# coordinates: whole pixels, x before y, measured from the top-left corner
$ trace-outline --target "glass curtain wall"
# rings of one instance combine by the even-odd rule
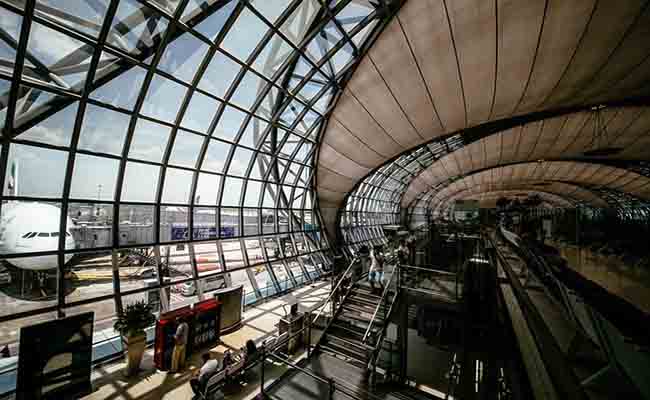
[[[0,126],[2,130],[0,157],[0,336],[15,355],[20,326],[94,309],[96,337],[113,338],[112,319],[127,303],[144,298],[162,312],[193,302],[226,285],[244,284],[247,303],[317,277],[330,265],[327,240],[321,232],[311,184],[320,128],[342,81],[362,55],[363,44],[379,30],[379,21],[388,14],[371,1],[261,0],[29,0],[0,0]]]
[[[416,178],[418,174],[444,155],[459,148],[464,144],[460,135],[454,135],[442,140],[438,139],[418,147],[388,162],[364,178],[352,192],[346,197],[344,209],[340,213],[339,227],[344,241],[350,252],[355,253],[361,244],[386,244],[387,240],[382,229],[382,225],[395,224],[402,224],[400,212],[402,198],[412,180]],[[414,219],[419,222],[422,218],[418,216]],[[426,211],[420,213],[426,216]]]

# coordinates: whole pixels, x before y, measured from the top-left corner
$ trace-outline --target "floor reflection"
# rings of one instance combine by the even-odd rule
[[[646,313],[650,314],[650,270],[642,266],[633,266],[627,265],[617,258],[612,256],[605,256],[591,251],[591,250],[568,245],[555,243],[554,245],[568,262],[570,267],[589,279],[600,285],[612,293],[617,295],[634,304]]]

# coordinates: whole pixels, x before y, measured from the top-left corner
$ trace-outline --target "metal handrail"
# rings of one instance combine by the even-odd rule
[[[350,264],[346,270],[341,276],[335,287],[331,290],[330,294],[323,303],[320,309],[316,315],[310,323],[315,323],[320,317],[327,304],[328,304],[337,292],[339,287],[351,269],[354,264],[359,260],[359,256],[355,256],[350,263]]]
[[[296,369],[300,372],[310,376],[315,379],[324,383],[329,383],[328,379],[318,375],[311,370],[300,367],[296,364],[272,352],[271,351],[268,355],[287,365],[292,368]]]
[[[322,383],[328,384],[330,393],[328,397],[332,399],[332,393],[337,390],[356,400],[368,400],[368,398],[373,398],[377,400],[381,400],[381,398],[366,390],[353,384],[346,382],[340,382],[333,378],[323,376],[308,368],[304,368],[291,361],[272,352],[270,353],[266,353],[263,348],[263,354],[270,356],[275,359],[300,372],[305,374]],[[265,392],[264,383],[262,380],[261,390],[263,394]],[[355,393],[355,391],[364,393],[365,397]],[[264,360],[262,360],[262,371],[264,368]]]
[[[364,335],[361,343],[365,343],[371,331],[371,329],[376,319],[376,317],[381,306],[384,301],[384,298],[388,295],[388,290],[396,274],[399,274],[399,264],[396,264],[393,269],[391,277],[389,281],[386,285],[382,294],[380,301],[379,301]],[[398,294],[396,290],[395,296]]]
[[[494,241],[488,237],[488,240],[492,243],[496,256],[501,262],[502,268],[506,275],[516,299],[524,312],[524,318],[534,335],[534,339],[538,347],[545,350],[540,352],[543,362],[548,366],[553,365],[553,368],[547,368],[550,376],[559,392],[567,398],[587,400],[587,396],[575,374],[564,362],[565,359],[556,341],[539,312],[534,306],[529,296],[525,290],[503,254]]]
[[[442,275],[456,276],[456,273],[448,271],[446,271],[435,269],[425,268],[407,265],[400,265],[401,268],[408,269],[412,269],[419,270],[427,272],[436,273]]]

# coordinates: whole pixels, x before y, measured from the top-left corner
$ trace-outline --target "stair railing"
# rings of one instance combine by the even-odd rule
[[[397,275],[396,282],[395,292],[390,304],[388,306],[388,296],[383,297],[384,309],[383,313],[384,323],[378,337],[374,348],[371,354],[368,365],[371,375],[371,387],[374,387],[376,380],[376,370],[377,364],[387,330],[388,325],[387,321],[391,314],[399,294],[400,286],[399,284],[400,280],[400,273],[399,264],[397,264],[394,269],[393,274],[391,277],[391,282],[396,274]]]
[[[318,321],[322,314],[328,303],[332,302],[335,303],[335,297],[338,293],[339,288],[344,281],[353,270],[352,268],[356,263],[360,261],[359,257],[355,256],[350,263],[348,267],[345,271],[341,276],[336,284],[332,289],[329,295],[320,307],[319,310],[311,322],[313,324]],[[335,304],[332,308],[332,310],[336,310],[338,308]]]
[[[384,305],[384,315],[386,310],[388,293],[392,283],[396,279],[395,277],[399,275],[400,267],[398,262],[394,267],[389,281],[385,286],[380,300],[377,305],[363,337],[362,342],[365,344],[369,336],[372,328],[377,318],[377,315],[381,306]],[[394,298],[397,296],[397,290],[395,290]]]

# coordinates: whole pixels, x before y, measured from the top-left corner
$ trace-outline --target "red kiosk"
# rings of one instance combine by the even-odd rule
[[[160,315],[156,323],[155,334],[154,361],[156,367],[160,370],[168,370],[171,366],[171,359],[175,342],[174,338],[179,322],[184,321],[188,323],[189,327],[188,347],[186,353],[188,358],[194,350],[205,346],[209,344],[216,344],[219,337],[219,323],[221,307],[221,303],[217,300],[213,298],[193,304],[193,307],[187,306]]]

